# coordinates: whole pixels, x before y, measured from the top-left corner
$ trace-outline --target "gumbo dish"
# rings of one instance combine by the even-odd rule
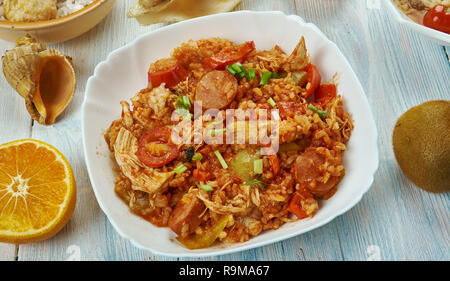
[[[220,37],[185,42],[172,51],[171,57],[161,59],[150,65],[148,72],[148,86],[131,98],[131,103],[122,100],[121,118],[112,122],[104,136],[118,169],[115,184],[115,192],[129,207],[132,212],[157,226],[168,227],[177,234],[177,240],[188,249],[206,248],[216,242],[229,243],[244,242],[266,230],[278,229],[285,223],[314,216],[319,208],[319,202],[334,195],[345,173],[342,158],[353,128],[351,116],[345,109],[335,83],[322,81],[318,68],[310,60],[303,37],[290,55],[276,45],[270,50],[257,50],[252,40],[240,45]],[[229,110],[252,112],[259,118],[266,114],[270,126],[257,126],[257,131],[272,131],[276,127],[277,135],[251,142],[250,117],[229,122]],[[226,142],[230,130],[244,130],[244,142]],[[176,141],[175,128],[183,128],[183,141]],[[194,142],[198,126],[202,139]],[[196,108],[197,103],[201,105],[200,113]],[[193,132],[187,139],[186,132]]]

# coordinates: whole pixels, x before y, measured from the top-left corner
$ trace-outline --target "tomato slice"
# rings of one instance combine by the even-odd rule
[[[315,102],[321,104],[326,104],[333,100],[336,96],[337,92],[337,89],[335,84],[324,84],[319,86],[319,88],[315,94]]]
[[[303,98],[307,98],[313,95],[320,85],[321,81],[321,76],[316,66],[312,64],[309,64],[306,68],[308,81],[307,86],[306,93]]]
[[[163,83],[165,83],[165,86],[169,88],[175,86],[180,82],[186,79],[188,73],[186,69],[176,61],[175,64],[169,68],[157,71],[149,72],[148,75],[148,80],[151,84],[153,88],[160,86]]]
[[[156,168],[161,167],[169,163],[178,157],[180,152],[177,145],[170,142],[171,130],[166,127],[156,127],[149,130],[139,139],[138,146],[138,150],[136,154],[140,161],[144,163],[147,167]]]
[[[255,49],[255,45],[253,41],[248,41],[242,45],[238,51],[234,52],[227,52],[219,54],[217,56],[206,58],[204,62],[207,67],[211,69],[218,70],[222,70],[228,65],[236,62],[241,61],[250,53]]]
[[[449,7],[446,6],[441,4],[438,4],[426,13],[423,19],[423,24],[428,27],[442,32],[449,33],[450,33],[450,14]]]

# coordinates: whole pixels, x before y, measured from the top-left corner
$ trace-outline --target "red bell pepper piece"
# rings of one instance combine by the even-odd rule
[[[151,84],[153,88],[160,86],[163,83],[165,83],[165,86],[169,88],[175,86],[180,82],[186,79],[188,75],[188,71],[181,65],[177,61],[175,64],[167,69],[151,72],[148,73],[148,79]]]
[[[207,67],[211,69],[218,70],[222,70],[228,65],[242,60],[255,49],[255,45],[253,41],[248,41],[242,45],[238,51],[221,53],[217,55],[212,57],[206,58],[204,62]]]

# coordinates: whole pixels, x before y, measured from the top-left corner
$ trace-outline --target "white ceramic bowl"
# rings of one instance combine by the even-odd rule
[[[157,254],[180,257],[193,256],[208,256],[235,252],[265,245],[301,234],[324,225],[353,207],[370,187],[373,181],[373,176],[378,166],[377,131],[368,102],[358,79],[345,58],[334,43],[328,40],[325,36],[314,24],[305,23],[299,16],[287,16],[279,12],[259,12],[241,11],[197,18],[168,26],[146,34],[125,46],[111,53],[107,59],[96,67],[94,74],[88,81],[85,98],[82,108],[82,126],[85,156],[89,175],[99,204],[117,231],[124,237],[129,239],[138,247],[149,250]],[[305,37],[312,62],[317,65],[325,81],[331,79],[336,72],[340,75],[338,90],[343,97],[346,107],[355,121],[355,127],[344,158],[346,174],[337,192],[331,199],[321,202],[320,210],[313,218],[286,224],[278,230],[265,232],[247,242],[230,245],[218,245],[210,248],[198,250],[189,250],[179,245],[169,228],[159,228],[131,213],[127,206],[114,193],[114,175],[109,151],[103,139],[103,134],[113,120],[120,118],[121,108],[119,102],[128,99],[147,85],[147,70],[150,64],[158,59],[169,56],[173,48],[190,39],[198,39],[216,36],[229,39],[238,43],[254,39],[257,49],[271,49],[276,43],[289,54],[303,34]]]
[[[398,22],[403,25],[415,32],[421,34],[421,35],[430,39],[441,45],[450,46],[450,35],[433,29],[420,24],[414,21],[407,16],[394,4],[392,0],[384,0],[394,14]]]

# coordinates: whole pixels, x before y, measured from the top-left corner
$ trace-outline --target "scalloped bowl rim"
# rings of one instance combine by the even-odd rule
[[[141,249],[148,250],[155,254],[171,257],[200,257],[222,255],[243,251],[285,240],[323,226],[349,210],[353,207],[361,200],[363,195],[369,190],[374,180],[374,176],[379,164],[379,160],[377,143],[378,135],[375,123],[367,98],[361,85],[356,75],[345,57],[341,52],[335,43],[331,42],[314,24],[305,22],[302,18],[296,15],[287,15],[278,11],[264,12],[244,11],[216,14],[192,19],[166,26],[142,35],[126,45],[113,51],[107,56],[106,60],[97,65],[92,76],[88,79],[85,97],[82,106],[82,124],[83,146],[86,164],[92,187],[97,200],[101,208],[117,232],[123,237],[129,240],[137,247]],[[88,113],[87,109],[90,104],[90,90],[99,77],[99,72],[101,72],[113,58],[118,56],[123,52],[142,41],[148,36],[155,36],[168,30],[176,29],[183,25],[190,23],[206,22],[217,17],[229,16],[227,15],[240,16],[254,16],[263,15],[284,16],[288,20],[312,29],[317,35],[323,39],[325,43],[332,46],[342,58],[344,64],[350,71],[349,75],[352,75],[356,80],[356,87],[362,95],[364,105],[368,110],[366,120],[370,126],[369,131],[370,138],[367,142],[370,153],[373,157],[367,160],[367,177],[364,182],[358,183],[359,188],[359,193],[355,196],[351,202],[334,214],[321,221],[302,230],[284,236],[245,245],[243,243],[233,244],[239,246],[220,249],[206,250],[201,252],[184,249],[186,251],[180,252],[165,252],[161,250],[157,250],[144,245],[135,239],[121,223],[116,220],[111,211],[100,198],[99,190],[95,185],[94,167],[90,163],[91,156],[95,158],[95,155],[90,155],[86,140],[86,129],[87,123],[86,116]],[[253,241],[251,239],[245,243]]]

